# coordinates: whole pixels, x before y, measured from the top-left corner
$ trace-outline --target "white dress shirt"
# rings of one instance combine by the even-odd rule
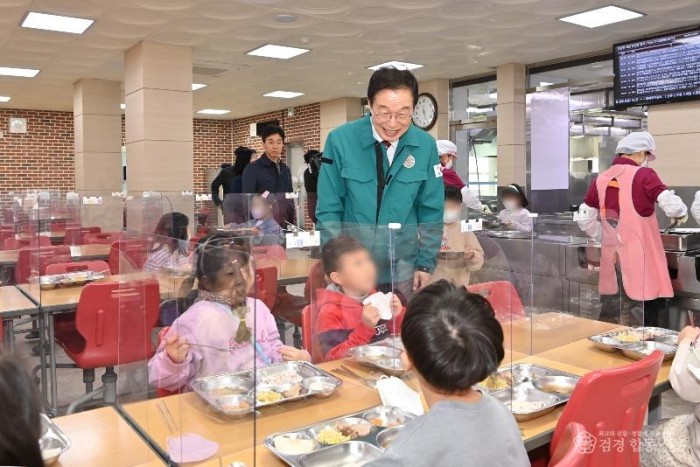
[[[390,141],[390,145],[387,149],[387,156],[390,167],[392,163],[395,155],[397,147],[398,140],[391,142]],[[373,123],[370,118],[372,125],[372,129],[375,140],[383,144],[385,140],[381,138],[375,128]]]

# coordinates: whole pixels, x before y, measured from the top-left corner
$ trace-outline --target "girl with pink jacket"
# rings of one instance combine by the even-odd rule
[[[245,239],[213,235],[204,240],[198,247],[195,276],[198,280],[199,290],[195,303],[173,323],[148,365],[150,383],[158,388],[174,391],[184,387],[188,389],[195,378],[238,371],[290,360],[310,360],[309,352],[282,345],[274,318],[267,307],[260,301],[246,296],[254,281],[254,270],[251,262],[249,245]]]

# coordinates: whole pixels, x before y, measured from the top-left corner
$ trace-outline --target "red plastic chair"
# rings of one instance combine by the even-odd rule
[[[312,266],[304,288],[304,296],[309,303],[316,303],[316,291],[321,288],[326,288],[328,284],[323,269],[322,262],[319,261]]]
[[[71,226],[67,226],[65,231],[64,240],[64,245],[83,245],[83,238],[85,234],[94,234],[101,233],[101,227],[89,227]]]
[[[302,337],[303,347],[311,356],[313,363],[323,362],[323,355],[319,352],[318,348],[315,344],[315,339],[313,321],[313,307],[309,305],[302,310]]]
[[[39,276],[46,274],[46,270],[49,265],[57,263],[67,263],[72,261],[70,247],[61,245],[62,246],[55,246],[28,248],[23,248],[19,250],[17,264],[15,270],[15,284],[21,284],[28,283],[30,276],[35,275]]]
[[[110,245],[121,238],[121,232],[117,232],[107,233],[102,232],[100,233],[85,233],[83,236],[83,244],[86,245],[96,244],[103,245]]]
[[[45,236],[41,236],[35,235],[35,236],[23,238],[15,238],[13,237],[4,239],[4,250],[18,250],[22,248],[41,247],[50,247],[52,246],[50,238]]]
[[[15,234],[15,233],[14,229],[10,230],[11,229],[0,229],[0,249],[4,249],[4,244],[6,239],[10,239],[14,238]]]
[[[252,296],[260,300],[272,311],[277,299],[277,268],[272,266],[267,267],[263,267],[255,269],[255,285],[252,291]]]
[[[554,432],[550,447],[550,457],[554,457],[557,449],[564,439],[568,425],[572,423],[581,423],[591,439],[600,436],[600,432],[626,432],[631,438],[641,431],[647,410],[648,403],[664,356],[662,352],[657,350],[639,362],[617,368],[593,371],[582,377],[571,396],[560,417]],[[630,438],[625,439],[625,448],[620,452],[615,448],[606,451],[600,448],[600,439],[594,450],[585,457],[583,466],[635,467],[639,465],[639,452],[629,447]]]
[[[141,271],[147,259],[148,253],[148,242],[145,240],[125,240],[121,239],[111,244],[110,255],[108,261],[112,275]]]
[[[587,436],[585,427],[581,423],[572,422],[567,425],[559,441],[557,446],[552,445],[552,454],[549,467],[584,467],[588,453],[580,443]]]
[[[466,288],[469,292],[481,295],[487,300],[495,311],[496,317],[499,321],[508,321],[515,317],[525,317],[525,311],[522,302],[514,285],[507,281],[496,281],[490,282],[471,284]]]
[[[104,261],[83,261],[81,262],[58,263],[46,265],[46,275],[62,274],[76,272],[85,271],[100,272],[108,276],[110,275],[109,265]]]
[[[251,253],[252,257],[256,260],[287,260],[287,255],[286,250],[280,245],[272,245],[268,246],[259,246],[253,247]]]
[[[102,395],[105,403],[112,404],[116,402],[117,376],[114,370],[114,366],[147,360],[155,353],[151,341],[151,333],[158,319],[160,298],[158,282],[154,280],[128,282],[104,282],[87,284],[82,290],[75,317],[75,327],[57,330],[56,341],[65,351],[76,367],[83,370],[83,379],[86,384],[86,394],[69,405],[67,413],[73,413],[80,404]],[[107,370],[102,377],[103,386],[93,391],[92,386],[95,376],[94,369],[103,367]]]

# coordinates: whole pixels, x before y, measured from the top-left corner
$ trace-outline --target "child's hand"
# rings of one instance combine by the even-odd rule
[[[396,317],[398,315],[402,312],[402,304],[399,298],[396,294],[393,294],[391,300],[390,304],[392,313],[392,316]]]
[[[475,251],[472,249],[469,248],[464,251],[464,260],[469,261],[473,259],[475,255]]]
[[[165,343],[165,349],[169,358],[176,364],[182,363],[187,357],[189,349],[189,344],[186,338],[178,336],[178,335],[174,333],[167,337]]]
[[[294,347],[284,345],[278,349],[278,350],[284,361],[310,361],[311,357],[307,351],[302,349],[298,349]]]
[[[362,318],[362,322],[369,327],[374,328],[380,320],[380,314],[379,310],[375,306],[369,305],[365,305],[363,309]]]
[[[700,328],[690,326],[686,326],[679,334],[678,339],[678,344],[685,340],[689,340],[693,341],[699,337],[700,333]]]

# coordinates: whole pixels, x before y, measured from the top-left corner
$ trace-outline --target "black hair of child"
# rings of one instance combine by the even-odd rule
[[[446,185],[445,188],[445,201],[452,201],[456,202],[460,204],[463,202],[463,198],[460,189],[452,185]]]
[[[440,280],[424,288],[410,300],[402,323],[401,336],[407,354],[419,374],[436,391],[446,394],[452,394],[464,392],[496,371],[504,357],[503,331],[490,304],[481,295],[469,293],[464,287],[454,285],[444,280]]]
[[[340,261],[343,255],[362,250],[367,250],[363,243],[353,237],[345,235],[341,235],[330,240],[324,245],[321,251],[321,255],[324,272],[328,277],[333,272],[338,272]]]

